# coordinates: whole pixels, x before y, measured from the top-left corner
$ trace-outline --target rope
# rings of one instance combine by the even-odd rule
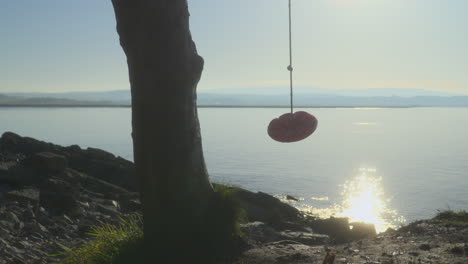
[[[289,0],[289,45],[289,58],[290,62],[288,67],[287,68],[290,73],[290,101],[291,115],[293,112],[293,80],[292,53],[292,40],[291,13],[291,0]]]

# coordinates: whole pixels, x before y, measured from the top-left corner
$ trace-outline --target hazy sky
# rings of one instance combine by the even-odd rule
[[[468,94],[468,0],[293,0],[293,27],[295,67],[295,80],[298,85],[333,89],[349,89],[383,87],[394,88],[419,88]],[[118,43],[111,0],[3,0],[0,9],[0,92],[24,91],[33,92],[83,91],[125,89],[129,88],[125,58]],[[200,91],[221,88],[242,88],[286,85],[288,77],[287,24],[287,0],[189,0],[192,34],[200,53],[205,59],[205,69],[199,86]]]

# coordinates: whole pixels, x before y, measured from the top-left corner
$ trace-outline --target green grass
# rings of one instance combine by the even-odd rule
[[[114,263],[115,259],[125,250],[136,246],[143,238],[142,221],[141,217],[138,215],[132,215],[125,219],[121,218],[121,222],[119,226],[112,225],[94,226],[89,234],[94,236],[97,238],[77,248],[71,248],[68,252],[62,253],[67,256],[60,264],[109,264]]]
[[[105,264],[128,263],[125,259],[130,259],[132,263],[140,263],[138,259],[142,259],[142,248],[144,248],[143,224],[141,216],[133,215],[125,219],[121,219],[120,226],[109,225],[99,226],[94,226],[89,234],[95,236],[96,239],[76,248],[72,248],[66,252],[59,254],[67,256],[60,264]],[[221,254],[213,257],[222,259],[224,255],[237,254],[232,252],[233,248],[238,247],[239,238],[243,235],[240,230],[240,224],[247,221],[244,210],[241,209],[234,197],[234,194],[238,189],[234,187],[229,187],[224,185],[214,184],[214,194],[211,200],[211,209],[206,216],[207,222],[202,226],[192,228],[201,228],[205,230],[203,236],[198,237],[196,241],[190,240],[186,243],[197,246],[202,250],[209,245],[209,254]],[[162,241],[160,246],[164,247],[166,242]],[[190,223],[185,223],[186,226],[190,226]]]
[[[439,211],[436,216],[432,219],[433,222],[456,226],[468,226],[468,212],[464,211],[460,211],[456,212],[451,210],[446,210],[442,211]]]

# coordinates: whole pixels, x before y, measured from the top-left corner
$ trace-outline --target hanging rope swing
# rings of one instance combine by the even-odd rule
[[[290,113],[286,113],[277,118],[273,119],[268,126],[268,135],[273,139],[279,142],[284,142],[284,143],[300,141],[306,138],[316,130],[318,121],[313,115],[304,111],[298,111],[294,113],[293,106],[293,83],[292,48],[292,39],[291,16],[291,0],[288,0],[289,8],[289,64],[287,68],[290,74]]]

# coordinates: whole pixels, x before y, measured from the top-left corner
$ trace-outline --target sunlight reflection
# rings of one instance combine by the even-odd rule
[[[327,218],[331,216],[340,217],[348,217],[350,222],[364,222],[374,224],[378,233],[386,231],[389,228],[396,228],[406,221],[404,217],[399,216],[397,212],[389,207],[390,199],[385,196],[382,186],[382,178],[376,176],[377,170],[370,168],[361,168],[355,178],[345,182],[342,186],[341,199],[341,203],[321,208],[317,208],[308,204],[301,203],[301,204],[296,203],[295,206],[307,213],[318,216],[322,218]],[[315,201],[327,201],[329,198],[325,199],[309,198]]]
[[[376,177],[376,169],[361,168],[357,177],[349,181],[344,184],[342,194],[343,202],[341,206],[341,210],[337,213],[337,216],[349,217],[351,222],[358,221],[370,223],[375,225],[377,232],[383,232],[389,228],[393,228],[405,221],[403,217],[399,216],[395,210],[389,208],[388,205],[390,200],[385,197],[383,189],[381,185],[381,177]]]

